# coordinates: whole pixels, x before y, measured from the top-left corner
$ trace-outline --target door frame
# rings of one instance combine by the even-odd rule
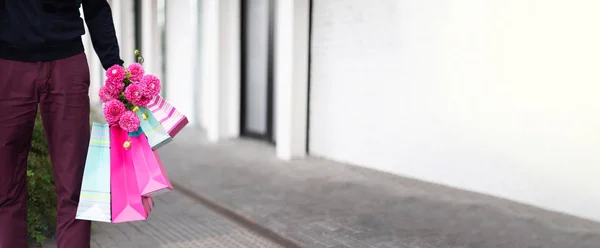
[[[241,37],[240,48],[241,55],[240,80],[241,85],[240,104],[240,132],[241,136],[262,140],[270,143],[275,144],[274,131],[274,90],[274,42],[275,0],[268,0],[269,7],[268,28],[268,47],[267,56],[268,60],[267,65],[267,77],[266,112],[266,133],[258,133],[246,129],[247,119],[246,121],[247,80],[246,76],[247,68],[247,55],[246,42],[248,37],[246,17],[248,17],[247,8],[248,7],[247,0],[240,0],[240,33]]]
[[[134,45],[136,50],[141,50],[142,48],[142,4],[141,0],[134,0]],[[137,63],[137,59],[133,53],[134,52],[132,52],[128,55],[133,57],[133,61]]]

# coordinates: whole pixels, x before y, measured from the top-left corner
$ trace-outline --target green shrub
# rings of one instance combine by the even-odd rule
[[[29,154],[28,161],[27,175],[28,183],[28,209],[27,213],[28,231],[29,237],[33,239],[39,243],[43,243],[55,230],[56,216],[56,196],[52,170],[45,133],[39,113],[38,114],[35,124],[33,133],[31,150]]]
[[[48,238],[53,235],[56,227],[57,201],[54,182],[52,165],[49,154],[47,141],[40,114],[38,113],[36,119],[33,132],[31,149],[28,158],[27,178],[28,182],[28,209],[27,214],[28,232],[30,239],[36,243],[41,244]],[[90,119],[98,122],[103,122],[102,118],[98,114],[98,110],[92,107]]]

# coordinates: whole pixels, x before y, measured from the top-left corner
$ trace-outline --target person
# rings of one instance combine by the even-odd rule
[[[0,209],[0,248],[28,248],[28,238],[26,218],[27,189],[26,182],[27,157],[31,145],[32,131],[39,106],[48,142],[50,155],[53,166],[58,205],[56,238],[58,248],[83,248],[90,247],[91,222],[75,219],[90,135],[90,125],[89,121],[90,107],[89,97],[90,75],[82,40],[85,29],[79,9],[83,8],[83,14],[94,48],[104,69],[116,64],[122,65],[110,7],[107,0],[0,0]]]

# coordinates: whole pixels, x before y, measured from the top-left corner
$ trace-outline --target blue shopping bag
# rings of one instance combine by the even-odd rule
[[[80,199],[77,210],[76,219],[104,222],[111,222],[111,206],[110,175],[110,130],[108,124],[92,123],[91,135],[80,195]]]
[[[140,126],[147,138],[151,148],[155,150],[168,143],[172,140],[171,136],[170,136],[149,109],[142,107],[138,107],[136,113],[140,119]]]

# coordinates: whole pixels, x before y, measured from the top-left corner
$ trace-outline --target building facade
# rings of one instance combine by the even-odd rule
[[[270,142],[280,159],[298,159],[310,155],[505,198],[600,221],[600,137],[599,101],[596,96],[600,89],[600,33],[595,26],[600,20],[595,11],[600,5],[598,1],[575,0],[431,1],[385,0],[113,0],[113,10],[124,55],[140,46],[151,72],[161,75],[166,86],[165,95],[189,117],[193,126],[204,129],[211,141],[247,136]],[[95,57],[89,56],[96,82],[91,91],[99,89],[102,72]]]

